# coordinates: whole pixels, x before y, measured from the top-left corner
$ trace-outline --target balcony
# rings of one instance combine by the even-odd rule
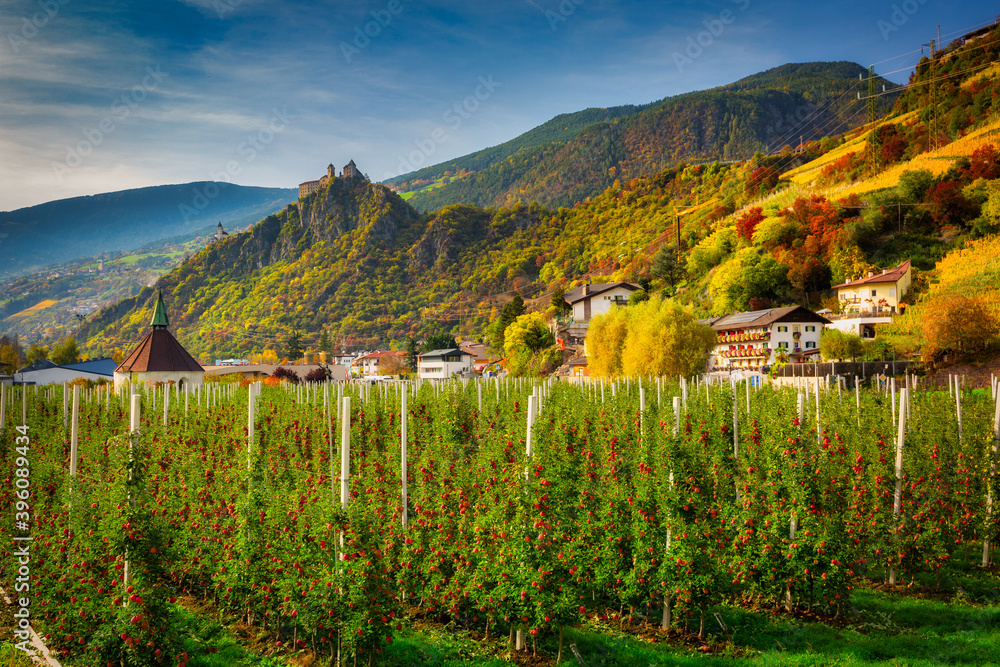
[[[726,358],[745,358],[768,357],[772,351],[768,348],[743,348],[745,349],[725,350],[719,352],[719,356]]]
[[[759,332],[739,334],[719,334],[717,337],[717,343],[731,343],[744,342],[767,341],[770,339],[770,331],[766,332]]]

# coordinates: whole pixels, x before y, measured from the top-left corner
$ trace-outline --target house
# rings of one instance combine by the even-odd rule
[[[472,355],[473,361],[473,368],[475,372],[482,373],[485,368],[498,359],[496,355],[489,353],[485,344],[473,341],[463,341],[458,345],[462,350]]]
[[[557,337],[561,342],[573,345],[582,343],[585,339],[590,320],[595,316],[608,312],[612,306],[626,306],[632,292],[642,288],[637,284],[625,282],[597,284],[586,283],[564,293],[564,299],[572,308],[572,320],[558,328]]]
[[[17,371],[12,378],[15,383],[40,385],[61,384],[81,379],[96,381],[112,381],[116,363],[111,359],[101,359],[66,365],[58,365],[46,359],[40,359],[28,366]]]
[[[589,375],[587,357],[583,356],[570,360],[569,364],[571,371],[570,375],[573,377],[588,377]]]
[[[612,306],[626,306],[632,292],[642,288],[637,284],[624,282],[602,284],[593,284],[587,283],[564,293],[564,300],[573,307],[573,319],[577,322],[589,322],[594,316],[608,312]]]
[[[893,322],[890,313],[883,316],[867,316],[860,314],[856,316],[839,317],[831,315],[831,323],[826,327],[832,329],[836,329],[844,333],[856,335],[866,340],[873,340],[876,336],[876,326],[880,324],[885,324]]]
[[[351,370],[352,376],[359,376],[368,377],[383,374],[382,367],[391,356],[399,359],[399,364],[405,365],[406,352],[397,350],[376,350],[376,351],[361,355],[354,359],[351,364]]]
[[[181,345],[168,330],[169,323],[161,292],[160,291],[151,322],[151,330],[114,371],[115,389],[133,383],[176,383],[180,389],[203,385],[205,373],[203,368]]]
[[[841,312],[880,313],[899,313],[900,304],[911,283],[911,270],[910,259],[906,261],[891,269],[883,269],[881,273],[870,271],[866,277],[852,279],[833,287],[837,292]]]
[[[473,356],[460,348],[444,349],[434,350],[418,355],[418,379],[446,379],[456,374],[469,373],[473,372]]]
[[[755,370],[775,362],[779,353],[784,352],[792,362],[804,362],[811,356],[819,353],[819,342],[822,329],[831,321],[801,306],[792,306],[757,311],[737,313],[712,320],[710,325],[717,335],[717,342],[709,361],[710,370],[733,370],[738,369]]]

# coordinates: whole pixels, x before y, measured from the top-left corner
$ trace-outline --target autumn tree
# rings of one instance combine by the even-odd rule
[[[556,345],[554,334],[549,330],[544,316],[540,313],[532,313],[519,316],[506,329],[504,344],[506,369],[513,376],[535,376],[552,372],[562,361],[562,353]]]
[[[523,299],[519,295],[515,295],[511,301],[504,305],[498,318],[491,323],[490,327],[488,340],[490,346],[494,351],[503,352],[504,348],[505,334],[507,327],[526,311]]]
[[[0,371],[12,372],[24,366],[25,362],[24,351],[21,346],[17,336],[9,337],[5,335],[0,338]]]
[[[753,233],[759,223],[765,219],[762,207],[753,207],[744,213],[737,221],[737,233],[739,237],[751,242],[753,238]]]
[[[600,377],[615,377],[621,375],[622,351],[627,334],[627,316],[628,308],[611,308],[608,312],[594,316],[591,320],[588,327],[587,344],[587,359],[590,375]]]
[[[838,329],[826,328],[821,332],[820,343],[820,351],[824,360],[854,359],[865,354],[864,341],[857,335],[843,332]]]
[[[382,356],[379,360],[379,373],[383,375],[401,375],[410,372],[404,355],[388,354]]]
[[[1000,341],[1000,323],[981,298],[957,294],[947,294],[941,293],[921,304],[921,312],[923,316],[921,327],[924,337],[924,344],[921,357],[926,361],[931,361],[944,354],[955,353],[965,356],[975,356],[981,354]]]
[[[80,360],[79,350],[74,337],[68,337],[50,350],[50,361],[58,365],[65,365],[78,363]]]
[[[50,353],[49,348],[46,346],[41,345],[37,342],[33,342],[25,354],[25,364],[30,365],[39,360],[48,358]]]
[[[588,366],[592,376],[692,375],[703,371],[716,337],[710,327],[698,323],[693,311],[671,300],[655,297],[635,305],[614,309],[593,319],[588,330]]]

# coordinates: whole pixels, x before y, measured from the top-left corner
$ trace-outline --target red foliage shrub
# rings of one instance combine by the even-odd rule
[[[755,207],[750,209],[740,217],[737,223],[737,232],[739,237],[744,238],[751,241],[753,233],[757,225],[765,218],[762,208]]]

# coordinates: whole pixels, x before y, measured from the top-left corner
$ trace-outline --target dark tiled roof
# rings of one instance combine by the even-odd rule
[[[639,285],[633,283],[623,282],[615,282],[617,283],[597,284],[590,284],[588,294],[583,294],[584,286],[580,286],[568,291],[564,293],[564,299],[568,304],[573,304],[585,299],[595,296],[620,286],[633,291],[641,289]]]
[[[117,365],[111,358],[104,358],[71,364],[65,365],[64,368],[98,374],[112,376]]]
[[[859,285],[889,283],[895,283],[903,276],[910,267],[910,260],[906,260],[901,264],[891,269],[884,273],[877,273],[870,277],[861,278],[840,284],[833,287],[832,289],[838,289],[844,287],[853,287]]]
[[[153,329],[147,335],[115,370],[115,372],[183,371],[203,372],[201,365],[181,346],[167,329]]]
[[[588,364],[586,355],[581,357],[577,357],[572,359],[569,363],[572,366],[587,366]]]
[[[829,320],[801,306],[797,305],[787,307],[742,313],[737,313],[720,318],[711,326],[714,330],[719,331],[766,326],[778,321],[801,322],[814,322],[828,324]]]
[[[16,372],[20,373],[35,371],[59,367],[58,365],[44,358],[38,360]]]
[[[452,348],[450,349],[444,349],[432,350],[419,355],[418,355],[421,359],[430,358],[438,358],[446,356],[458,355],[473,356],[472,354],[459,348]]]

